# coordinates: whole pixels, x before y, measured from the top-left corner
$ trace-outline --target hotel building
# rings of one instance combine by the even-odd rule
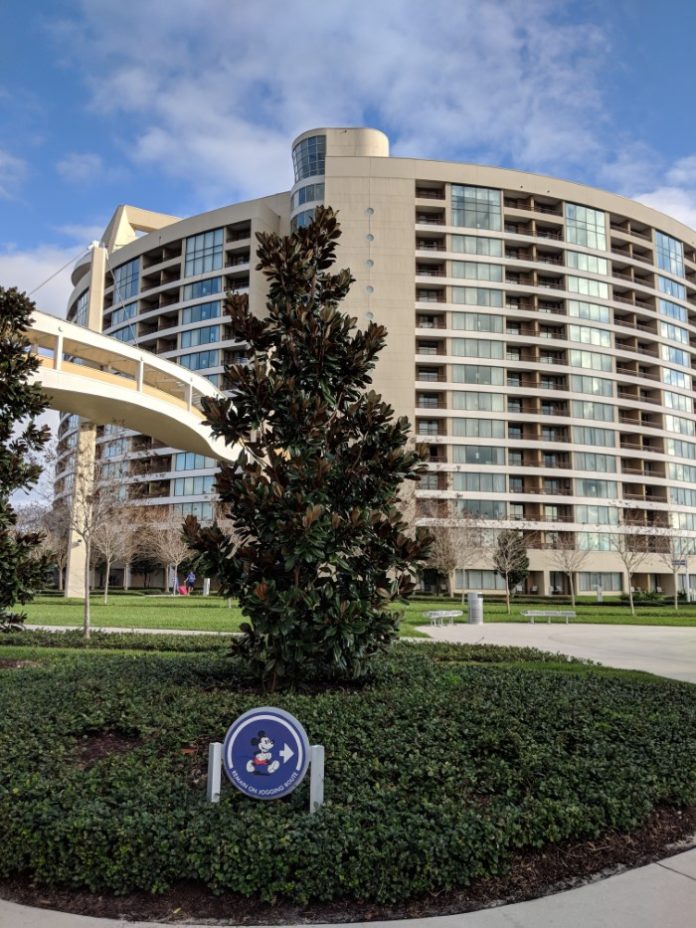
[[[420,517],[426,522],[466,510],[490,528],[519,527],[527,536],[531,566],[526,591],[546,594],[568,589],[556,552],[570,546],[588,552],[575,576],[578,592],[626,592],[628,577],[615,538],[637,532],[662,547],[678,539],[680,572],[688,575],[689,553],[696,544],[696,428],[693,379],[696,362],[696,232],[672,218],[629,199],[572,182],[495,167],[390,157],[388,137],[376,130],[326,128],[302,133],[291,146],[295,182],[291,190],[182,219],[127,206],[118,207],[98,246],[74,267],[68,318],[175,361],[221,385],[223,365],[245,355],[224,314],[224,294],[231,290],[248,293],[252,312],[264,313],[264,279],[255,269],[255,234],[262,231],[284,234],[309,222],[319,202],[337,208],[343,232],[337,258],[356,278],[344,308],[364,326],[371,318],[387,326],[388,338],[373,383],[428,447],[429,467],[417,493]],[[116,422],[103,428],[102,455],[114,461],[144,505],[168,505],[177,513],[210,517],[215,462],[122,430]],[[632,581],[635,588],[673,590],[670,558],[656,554],[643,559]],[[455,589],[493,590],[501,584],[486,558],[455,570]],[[77,421],[70,415],[61,420],[58,494],[69,494]]]

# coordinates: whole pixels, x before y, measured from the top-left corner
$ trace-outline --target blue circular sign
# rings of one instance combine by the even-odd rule
[[[310,746],[305,730],[299,721],[286,711],[271,707],[262,707],[247,711],[230,726],[225,738],[223,750],[223,766],[230,781],[243,793],[253,798],[266,800],[280,798],[290,793],[299,785],[306,773],[309,762]]]

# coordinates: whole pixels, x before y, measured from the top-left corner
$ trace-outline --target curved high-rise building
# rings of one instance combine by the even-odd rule
[[[495,167],[390,157],[387,137],[374,129],[324,129],[305,132],[291,146],[295,183],[289,191],[182,219],[119,206],[97,249],[74,269],[68,317],[167,357],[219,384],[224,364],[244,353],[223,313],[224,293],[233,290],[248,292],[253,312],[264,313],[264,279],[254,268],[255,233],[262,231],[288,232],[307,223],[320,202],[337,208],[343,232],[338,259],[357,279],[344,307],[363,325],[371,318],[387,326],[389,336],[375,375],[375,385],[429,447],[429,470],[417,491],[421,519],[455,518],[463,510],[480,525],[521,528],[531,549],[527,592],[566,591],[568,582],[559,551],[580,551],[574,571],[578,591],[625,592],[630,574],[635,588],[671,590],[675,571],[687,574],[689,554],[696,544],[696,428],[693,375],[696,358],[696,232],[668,216],[620,196],[567,181]],[[127,463],[129,484],[140,487],[143,502],[208,516],[215,462],[161,446],[144,436],[119,433],[117,423],[105,428],[104,455]],[[489,591],[501,585],[484,550],[478,561],[468,558],[454,574],[455,587]],[[66,462],[76,423],[70,416],[61,423],[61,448]],[[629,571],[620,538],[630,534],[639,553]],[[57,484],[59,493],[69,490],[68,468]],[[642,545],[663,553],[641,554]]]

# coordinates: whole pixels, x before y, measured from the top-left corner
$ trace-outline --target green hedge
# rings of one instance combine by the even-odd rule
[[[54,631],[38,630],[16,631],[0,634],[0,658],[4,647],[16,647],[65,648],[91,650],[130,650],[160,652],[192,652],[229,650],[231,637],[214,634],[161,634],[130,632],[91,632],[89,639],[85,639],[82,630],[58,630]]]
[[[243,667],[223,654],[138,655],[80,654],[0,674],[0,877],[30,874],[38,883],[121,893],[142,889],[158,893],[180,880],[200,880],[215,892],[232,891],[271,902],[280,897],[299,903],[347,898],[388,903],[468,885],[476,877],[503,872],[515,849],[597,837],[609,829],[630,830],[639,827],[657,804],[688,805],[696,801],[696,688],[670,681],[652,682],[601,676],[588,667],[581,675],[543,671],[550,656],[535,651],[402,643],[384,660],[368,687],[318,694],[255,695]],[[204,802],[207,742],[221,739],[230,723],[244,710],[270,701],[300,717],[312,741],[326,746],[326,805],[314,817],[307,814],[309,778],[290,796],[277,802],[253,802],[226,783],[219,806]],[[88,764],[85,751],[94,735],[105,731],[134,739],[126,748]],[[495,664],[496,660],[524,660],[525,668]]]

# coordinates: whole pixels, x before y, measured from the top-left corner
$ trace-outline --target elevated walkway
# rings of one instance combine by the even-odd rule
[[[41,365],[35,376],[35,382],[40,384],[52,408],[79,415],[99,425],[111,423],[149,435],[176,449],[193,452],[229,462],[238,457],[238,446],[229,446],[214,436],[205,424],[201,404],[202,397],[223,397],[222,393],[206,379],[152,353],[37,310],[27,336],[34,347]]]

